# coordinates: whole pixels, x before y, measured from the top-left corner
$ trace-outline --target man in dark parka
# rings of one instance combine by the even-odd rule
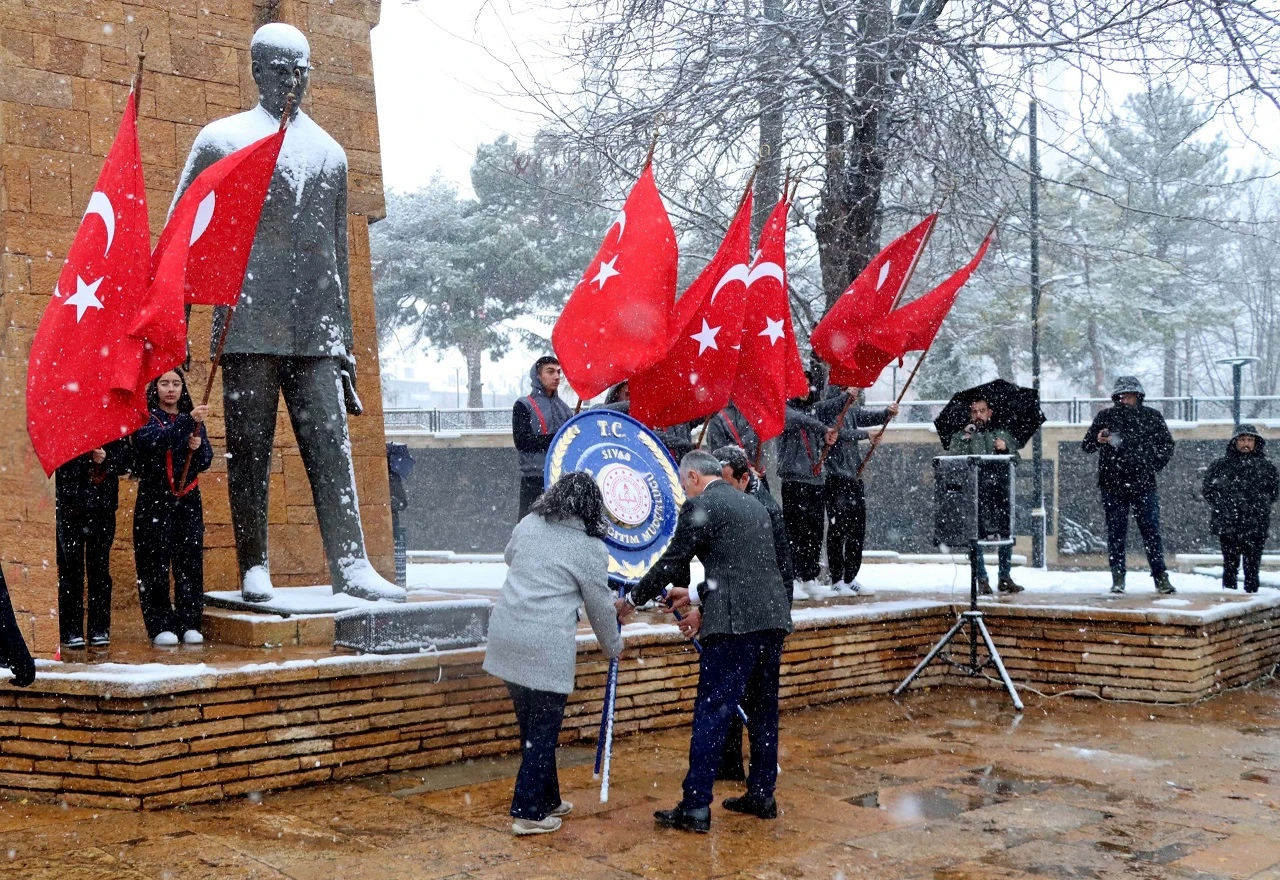
[[[1171,594],[1176,591],[1170,582],[1164,557],[1160,526],[1160,502],[1155,475],[1171,461],[1175,443],[1160,412],[1144,405],[1145,391],[1136,376],[1121,376],[1116,381],[1112,395],[1114,405],[1099,412],[1083,438],[1082,449],[1087,453],[1099,452],[1098,481],[1108,532],[1108,553],[1114,593],[1124,593],[1126,568],[1126,541],[1129,515],[1132,510],[1142,537],[1155,586],[1159,593]]]
[[[1210,507],[1212,531],[1219,536],[1223,555],[1223,587],[1236,590],[1240,559],[1244,560],[1245,592],[1257,593],[1260,585],[1260,562],[1270,525],[1271,509],[1280,494],[1280,480],[1275,466],[1265,455],[1265,440],[1252,424],[1240,424],[1227,445],[1226,454],[1209,466],[1203,484],[1203,497]]]

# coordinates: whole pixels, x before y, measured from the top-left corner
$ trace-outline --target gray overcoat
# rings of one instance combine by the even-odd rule
[[[576,660],[577,608],[584,606],[601,650],[612,659],[623,649],[607,575],[608,557],[603,541],[588,536],[580,522],[569,520],[548,521],[534,512],[518,522],[504,553],[509,570],[490,620],[488,645],[483,668],[499,679],[536,690],[567,694],[573,691]]]

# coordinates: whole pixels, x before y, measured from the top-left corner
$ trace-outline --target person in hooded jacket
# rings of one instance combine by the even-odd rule
[[[723,447],[734,446],[742,448],[753,469],[759,469],[761,446],[758,435],[750,423],[735,404],[730,402],[726,407],[714,415],[707,424],[707,432],[703,447],[709,449],[718,449]]]
[[[59,592],[59,619],[62,645],[69,649],[83,649],[86,644],[85,633],[86,577],[87,573],[88,645],[105,648],[109,643],[112,585],[110,570],[110,550],[115,537],[119,478],[130,470],[132,455],[128,440],[122,437],[81,455],[56,468],[55,511]]]
[[[1123,593],[1125,589],[1126,561],[1126,540],[1130,510],[1136,519],[1157,591],[1166,595],[1176,592],[1169,578],[1164,557],[1160,525],[1160,503],[1155,476],[1169,463],[1174,451],[1174,441],[1160,412],[1144,405],[1145,391],[1136,376],[1121,376],[1116,380],[1112,395],[1114,405],[1099,412],[1083,437],[1082,448],[1086,453],[1100,452],[1097,479],[1107,525],[1109,562],[1113,582],[1112,593]]]
[[[1243,557],[1245,592],[1255,593],[1259,591],[1261,558],[1269,530],[1272,506],[1280,495],[1280,482],[1275,465],[1268,460],[1265,453],[1266,441],[1252,424],[1240,424],[1227,445],[1226,454],[1209,466],[1203,482],[1203,497],[1210,507],[1212,531],[1220,537],[1223,559],[1223,587],[1236,590],[1240,562]]]
[[[209,406],[193,406],[182,372],[175,369],[161,375],[148,386],[149,421],[133,435],[135,471],[139,481],[134,517],[133,538],[140,600],[147,633],[157,647],[171,647],[181,641],[192,646],[204,642],[200,630],[203,607],[203,547],[204,525],[198,475],[210,467],[213,457],[205,426]],[[189,449],[193,457],[186,482],[182,483],[182,471]],[[173,602],[170,598],[170,574],[173,579]]]
[[[532,504],[543,492],[546,454],[555,435],[561,426],[572,417],[572,412],[566,403],[557,395],[563,376],[558,359],[553,356],[543,356],[536,360],[529,373],[531,386],[530,394],[517,400],[513,406],[512,419],[513,440],[518,454],[520,477],[518,519],[523,519]]]
[[[782,487],[782,502],[795,570],[797,598],[821,599],[834,594],[819,582],[821,548],[824,535],[826,512],[825,488],[826,468],[817,468],[824,448],[837,440],[837,432],[813,413],[818,395],[818,386],[814,376],[808,372],[811,393],[805,398],[793,398],[787,405],[784,431],[780,436],[778,458],[778,473]]]
[[[856,580],[862,564],[866,526],[866,509],[865,488],[858,470],[863,459],[859,442],[870,437],[863,428],[887,423],[898,411],[898,404],[892,403],[886,407],[873,409],[856,403],[848,409],[826,460],[825,502],[827,519],[827,557],[830,576],[835,594],[848,596],[871,593]],[[835,425],[851,394],[858,395],[859,391],[829,384],[823,399],[815,406],[814,415],[825,423]]]

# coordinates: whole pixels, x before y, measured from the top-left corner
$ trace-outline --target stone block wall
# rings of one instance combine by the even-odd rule
[[[379,18],[377,0],[137,0],[0,0],[0,351],[0,558],[26,633],[37,653],[52,653],[57,640],[53,486],[40,469],[26,435],[24,396],[28,348],[119,122],[134,69],[139,38],[147,32],[139,127],[153,236],[161,230],[181,168],[198,130],[209,121],[252,107],[257,101],[247,50],[255,27],[272,19],[292,23],[309,35],[314,70],[304,108],[345,147],[350,165],[351,294],[359,370],[358,387],[367,414],[351,420],[353,450],[366,536],[374,565],[388,577],[394,570],[367,224],[385,216],[369,31]],[[328,581],[309,490],[288,419],[282,408],[276,438],[270,515],[273,571],[281,585]],[[236,569],[222,459],[203,481],[206,521],[206,588],[234,589]],[[125,483],[113,565],[117,605],[136,608],[131,536],[132,487]],[[190,328],[193,394],[200,393],[208,373],[209,309],[195,309]],[[221,393],[215,382],[211,440],[222,451]]]

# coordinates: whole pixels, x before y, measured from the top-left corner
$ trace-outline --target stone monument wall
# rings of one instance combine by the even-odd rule
[[[304,108],[343,145],[349,158],[351,289],[360,393],[366,415],[351,419],[353,452],[364,527],[372,562],[385,577],[394,573],[369,244],[368,223],[385,216],[369,31],[380,14],[377,0],[137,0],[0,0],[0,318],[0,557],[22,624],[35,652],[52,653],[57,641],[53,482],[45,478],[26,435],[24,396],[27,358],[31,341],[118,125],[134,69],[139,38],[146,28],[145,75],[141,91],[139,130],[153,236],[159,236],[184,159],[199,129],[210,121],[251,107],[258,101],[247,52],[255,27],[274,19],[298,26],[311,42],[313,72]],[[272,569],[277,585],[329,582],[306,475],[282,405],[273,456],[270,507]],[[215,465],[202,480],[206,526],[205,589],[236,589],[236,566],[226,487],[220,387],[214,387],[210,436],[215,448]],[[113,564],[116,606],[137,609],[132,546],[133,485],[124,480]],[[197,307],[190,326],[193,396],[201,393],[208,373],[209,308]]]

